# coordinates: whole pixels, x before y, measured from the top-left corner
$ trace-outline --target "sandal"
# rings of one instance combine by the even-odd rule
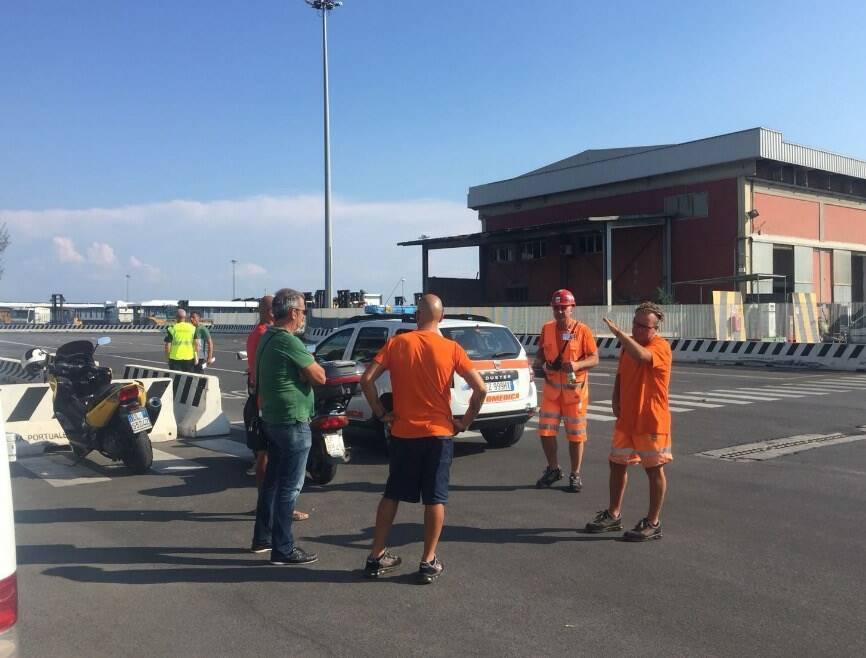
[[[292,517],[294,521],[303,521],[309,519],[309,514],[301,511],[295,510]]]

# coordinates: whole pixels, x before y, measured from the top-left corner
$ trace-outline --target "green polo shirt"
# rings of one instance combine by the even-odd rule
[[[255,359],[261,416],[264,421],[271,424],[309,421],[313,411],[314,398],[311,383],[300,381],[300,371],[314,362],[314,357],[308,352],[300,339],[284,329],[272,325],[260,340]]]

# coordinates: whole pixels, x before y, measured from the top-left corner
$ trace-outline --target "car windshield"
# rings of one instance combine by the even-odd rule
[[[521,346],[514,336],[506,327],[488,326],[464,326],[460,327],[441,327],[440,330],[445,337],[456,341],[463,347],[470,359],[477,360],[511,358],[519,357]]]

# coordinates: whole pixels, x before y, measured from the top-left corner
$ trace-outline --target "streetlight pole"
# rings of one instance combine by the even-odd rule
[[[235,274],[236,270],[236,263],[239,262],[235,259],[231,259],[232,267],[232,301],[236,298]]]
[[[323,119],[324,127],[324,174],[325,178],[324,187],[325,251],[325,296],[326,304],[330,306],[332,298],[332,236],[330,220],[330,150],[329,127],[329,97],[328,74],[327,23],[328,12],[342,5],[342,2],[335,0],[305,0],[309,6],[321,12],[322,16],[323,77],[324,101]]]
[[[126,295],[125,299],[126,301],[130,301],[130,281],[131,277],[130,273],[125,275],[126,281]]]

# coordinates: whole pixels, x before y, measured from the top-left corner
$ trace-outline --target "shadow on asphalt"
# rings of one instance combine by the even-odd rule
[[[513,543],[547,545],[563,542],[598,541],[613,541],[619,539],[619,535],[589,535],[571,528],[483,528],[445,524],[441,537],[442,541],[456,542],[503,544]],[[308,541],[340,546],[369,547],[373,534],[373,527],[367,527],[359,533],[351,534],[308,536]],[[388,545],[392,547],[409,545],[421,541],[423,537],[423,523],[402,523],[394,525],[388,537]]]
[[[249,512],[219,513],[198,512],[182,510],[99,510],[92,508],[76,507],[70,508],[15,510],[15,520],[17,524],[38,524],[88,522],[156,522],[179,521],[210,522],[233,522],[249,519]]]
[[[194,470],[170,475],[182,480],[181,484],[175,484],[147,489],[143,489],[138,492],[142,495],[163,498],[170,498],[211,494],[226,491],[230,489],[240,489],[255,488],[255,481],[244,473],[248,464],[229,456],[195,458],[196,464],[201,467]],[[232,466],[226,468],[227,463]]]

